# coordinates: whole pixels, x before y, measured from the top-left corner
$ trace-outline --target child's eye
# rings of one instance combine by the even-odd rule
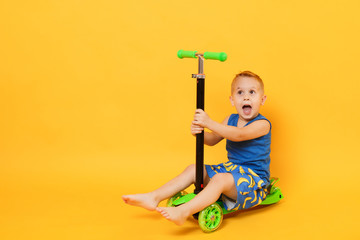
[[[250,90],[250,94],[255,94],[255,91],[254,90]]]
[[[243,92],[244,91],[240,90],[239,89],[238,94],[242,95],[240,94],[243,94]]]

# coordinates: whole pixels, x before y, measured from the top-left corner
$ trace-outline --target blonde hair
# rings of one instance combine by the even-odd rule
[[[264,84],[261,78],[256,74],[250,71],[243,71],[237,74],[236,75],[232,82],[231,87],[231,94],[232,94],[234,90],[234,86],[237,78],[238,79],[240,77],[249,77],[253,78],[259,82],[260,86],[262,91],[264,92]]]

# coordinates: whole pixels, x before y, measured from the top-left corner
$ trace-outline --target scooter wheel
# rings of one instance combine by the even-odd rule
[[[215,203],[214,203],[204,209],[199,213],[198,220],[200,228],[206,233],[212,232],[218,229],[222,222],[223,218],[223,213],[222,209],[219,204]]]
[[[167,207],[174,207],[173,202],[182,197],[183,196],[187,195],[188,193],[185,191],[181,191],[179,192],[172,197],[168,199],[167,203],[166,204]]]

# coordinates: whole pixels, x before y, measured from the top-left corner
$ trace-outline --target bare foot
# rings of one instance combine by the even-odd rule
[[[156,210],[157,211],[163,215],[163,217],[164,217],[169,220],[180,226],[184,224],[189,215],[185,214],[185,213],[181,207],[157,207]]]
[[[122,196],[123,201],[129,205],[141,207],[151,211],[154,211],[158,205],[160,203],[158,202],[157,202],[151,193],[147,193],[143,194],[127,195]]]

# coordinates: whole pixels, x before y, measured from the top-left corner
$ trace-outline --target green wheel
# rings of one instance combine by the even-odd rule
[[[214,203],[204,209],[199,213],[198,220],[200,228],[206,233],[212,232],[218,229],[222,221],[223,217],[223,212],[221,207],[216,203]]]
[[[176,206],[172,203],[175,201],[184,196],[188,194],[186,191],[181,191],[179,192],[172,197],[168,199],[166,206],[169,207],[174,207]]]

